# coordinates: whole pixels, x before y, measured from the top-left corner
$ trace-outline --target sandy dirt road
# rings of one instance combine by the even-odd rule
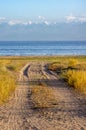
[[[17,87],[15,92],[11,99],[10,99],[8,103],[6,103],[2,106],[0,106],[0,130],[86,130],[86,97],[83,96],[78,94],[72,89],[67,86],[62,80],[59,80],[59,76],[55,76],[57,75],[53,73],[48,71],[45,66],[45,63],[29,63],[20,71],[19,76],[17,83]],[[53,88],[56,99],[58,102],[58,103],[55,108],[40,109],[36,110],[37,109],[32,109],[31,104],[32,106],[32,102],[30,98],[31,91],[30,90],[30,85],[33,85],[30,83],[34,83],[36,82],[46,82],[48,86]]]

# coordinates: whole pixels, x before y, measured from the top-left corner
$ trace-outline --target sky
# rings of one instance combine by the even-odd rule
[[[86,37],[84,33],[86,33],[86,0],[13,0],[15,1],[9,0],[0,0],[0,40],[86,40]],[[72,31],[69,36],[69,34],[68,32],[71,31],[72,29]],[[67,33],[67,34],[64,32],[68,31]]]

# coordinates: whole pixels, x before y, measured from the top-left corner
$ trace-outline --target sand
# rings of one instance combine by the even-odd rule
[[[47,70],[45,66],[46,63],[44,62],[39,63],[35,62],[29,62],[19,73],[17,82],[17,86],[16,90],[14,94],[9,101],[2,106],[0,106],[0,130],[86,130],[86,99],[84,96],[77,93],[73,89],[69,87],[61,80],[60,80],[58,75]],[[58,103],[57,104],[54,108],[36,109],[32,109],[32,102],[30,97],[31,93],[30,87],[31,83],[32,82],[36,81],[36,80],[41,82],[45,80],[47,81],[47,85],[53,89],[55,97]]]

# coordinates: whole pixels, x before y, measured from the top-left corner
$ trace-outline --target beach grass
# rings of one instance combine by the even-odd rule
[[[67,72],[63,73],[63,77],[67,82],[69,86],[73,87],[78,90],[86,94],[86,71],[82,70],[68,70]]]
[[[84,56],[85,57],[79,57],[81,58],[77,57],[73,58],[75,57],[70,57],[67,59],[65,59],[65,62],[63,61],[50,63],[48,66],[48,69],[51,71],[55,71],[57,74],[59,71],[61,78],[63,78],[68,84],[68,85],[73,87],[77,90],[79,90],[79,91],[84,93],[85,95],[86,93],[86,57]]]
[[[33,108],[48,108],[53,107],[57,104],[57,100],[55,98],[54,94],[53,89],[48,87],[45,85],[36,85],[33,87],[31,87],[31,99],[33,103]]]
[[[27,63],[22,61],[20,62],[19,60],[15,61],[16,60],[9,59],[5,58],[7,59],[3,58],[5,59],[0,59],[0,104],[4,104],[3,103],[8,101],[9,97],[14,93],[16,86],[16,79],[17,81],[16,76],[18,72],[18,71]]]
[[[15,88],[15,79],[12,75],[5,71],[6,72],[0,72],[0,104],[1,104],[7,101],[10,95],[14,92]]]
[[[40,62],[44,62],[48,63],[48,66],[50,70],[60,72],[62,74],[64,71],[65,75],[69,75],[71,72],[71,80],[75,78],[75,80],[77,80],[77,83],[75,84],[79,84],[74,88],[80,88],[78,89],[84,91],[85,91],[84,87],[86,74],[85,75],[86,71],[86,56],[26,56],[28,57],[20,56],[22,57],[14,56],[8,56],[4,57],[5,56],[1,57],[0,58],[0,104],[6,101],[7,101],[10,96],[15,91],[16,85],[16,76],[18,73],[26,63],[31,62],[38,62],[40,65]],[[74,71],[69,71],[69,69],[68,68],[74,69],[72,70]],[[81,79],[84,79],[82,80],[84,83],[81,83]],[[79,78],[79,75],[83,76]],[[67,81],[69,82],[69,78]],[[78,87],[79,85],[80,83],[80,87]],[[46,87],[42,87],[43,89]],[[73,76],[76,75],[76,77]],[[37,87],[40,88],[40,86]],[[40,104],[39,106],[41,106]],[[77,79],[76,78],[77,76]],[[83,90],[82,89],[83,87]],[[47,94],[47,91],[46,92]],[[41,100],[41,97],[40,98]]]

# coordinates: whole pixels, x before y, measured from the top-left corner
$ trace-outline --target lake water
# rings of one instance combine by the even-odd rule
[[[14,41],[16,42],[12,41],[3,41],[5,42],[0,41],[0,56],[32,56],[47,55],[86,55],[86,41]]]

